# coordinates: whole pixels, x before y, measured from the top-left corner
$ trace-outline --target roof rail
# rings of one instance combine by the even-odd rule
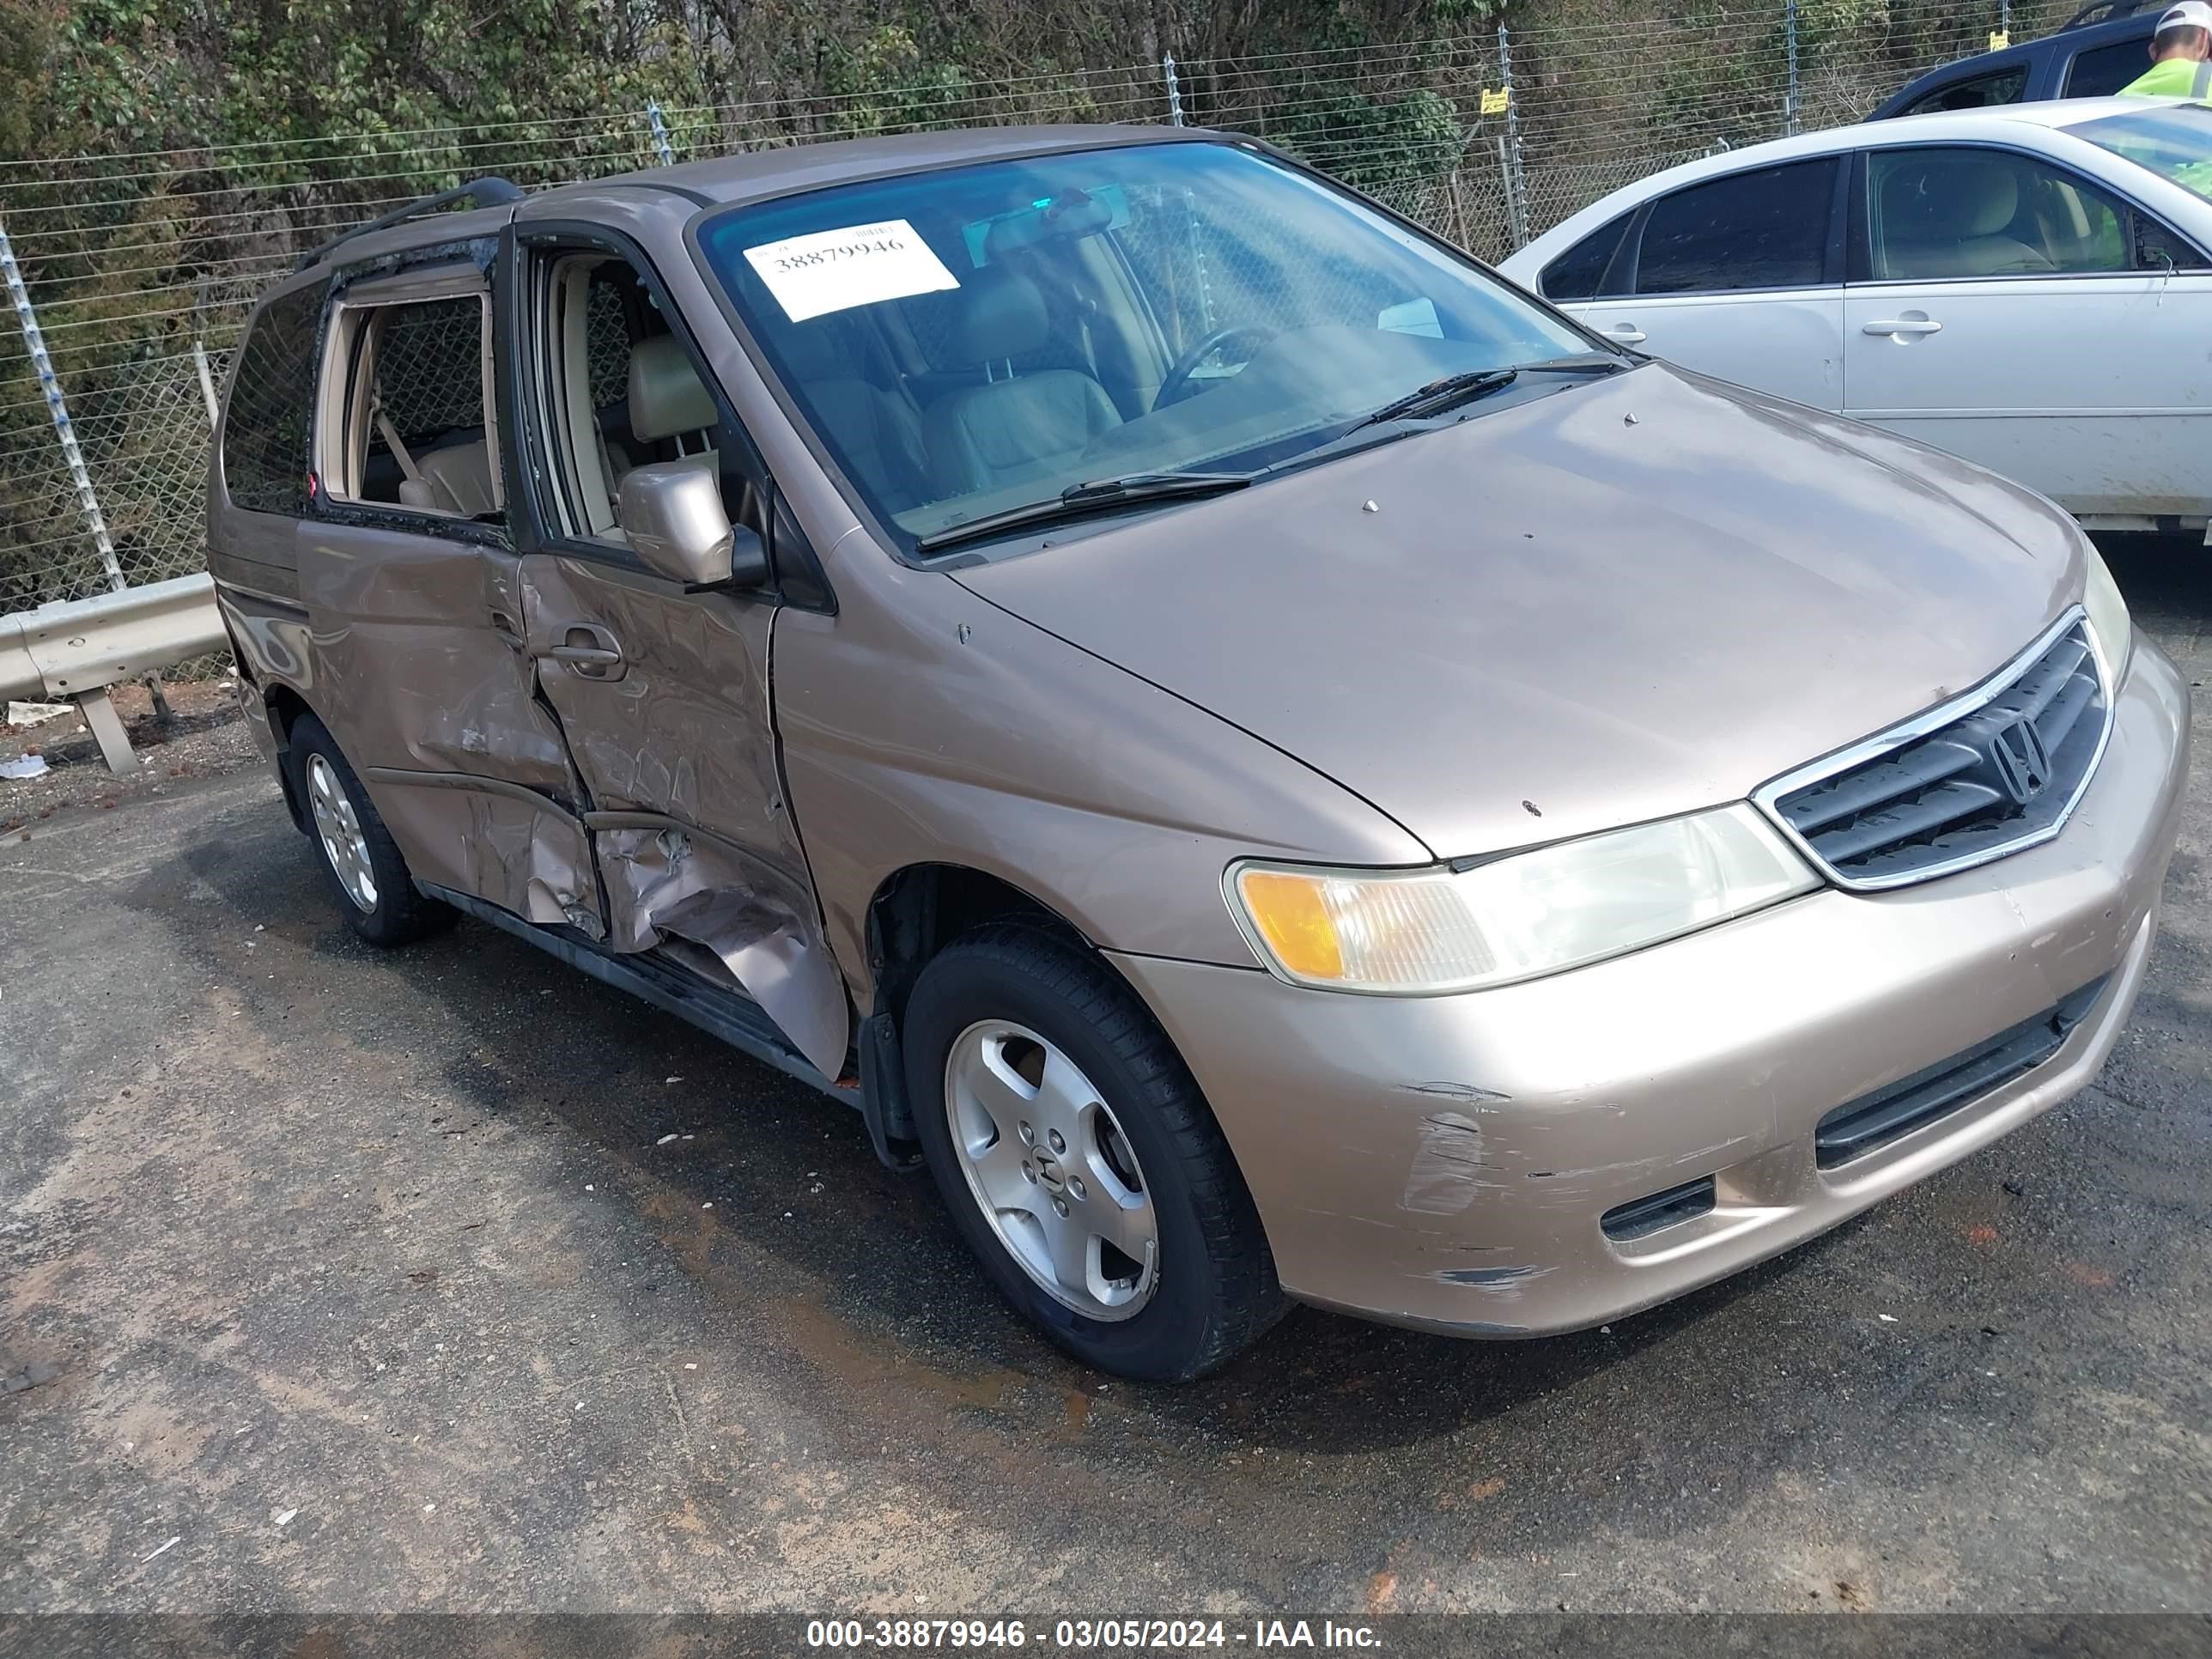
[[[2166,0],[2095,0],[2095,3],[2087,5],[2060,26],[2061,32],[2099,22],[2115,21],[2154,7],[2162,10]]]
[[[298,258],[295,270],[304,270],[326,259],[344,243],[357,237],[432,215],[462,201],[472,201],[478,208],[501,205],[521,200],[526,192],[504,177],[487,176],[422,198],[345,231]]]

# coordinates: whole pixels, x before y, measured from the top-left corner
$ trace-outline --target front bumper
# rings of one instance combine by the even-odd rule
[[[2180,676],[2153,644],[2140,641],[2117,703],[2113,734],[2095,779],[2063,834],[2051,842],[1924,885],[1868,896],[1827,890],[1635,955],[1521,985],[1434,1000],[1363,997],[1298,988],[1261,972],[1130,956],[1115,958],[1175,1039],[1212,1104],[1255,1198],[1284,1286],[1302,1299],[1378,1319],[1468,1335],[1528,1335],[1577,1329],[1656,1304],[1771,1256],[1996,1139],[2087,1085],[2111,1051],[2142,982],[2185,785],[2189,702]],[[2103,987],[2048,1059],[1851,1160],[1824,1170],[1814,1154],[1814,1125],[1833,1109],[1972,1048],[2101,980]],[[1608,1238],[1599,1218],[1620,1206],[1712,1176],[1711,1209],[1635,1238]]]

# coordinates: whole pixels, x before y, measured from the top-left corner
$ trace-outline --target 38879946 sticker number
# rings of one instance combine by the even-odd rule
[[[746,248],[744,257],[793,323],[860,306],[959,287],[959,282],[906,219],[896,219],[799,235]]]

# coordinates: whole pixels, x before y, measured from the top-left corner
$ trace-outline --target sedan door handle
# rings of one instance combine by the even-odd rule
[[[621,678],[626,659],[618,641],[609,629],[594,623],[579,623],[568,624],[562,631],[562,643],[551,647],[545,654],[568,665],[573,673],[589,679],[614,679]]]
[[[1870,321],[1863,325],[1863,333],[1870,336],[1918,336],[1931,335],[1941,331],[1943,325],[1938,321],[1923,319]]]
[[[1632,346],[1643,343],[1647,338],[1646,332],[1629,324],[1620,324],[1609,326],[1601,331],[1609,340]]]

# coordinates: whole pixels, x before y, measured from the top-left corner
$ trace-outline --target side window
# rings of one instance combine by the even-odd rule
[[[240,349],[221,443],[226,489],[234,506],[251,511],[299,515],[307,511],[310,471],[310,413],[316,344],[327,285],[319,283],[276,299],[262,311]]]
[[[2024,63],[1977,76],[1945,83],[1915,100],[1899,113],[1902,115],[1972,109],[2016,103],[2025,99],[2028,78],[2028,66]]]
[[[422,280],[421,299],[390,298],[394,284],[380,282],[341,295],[328,361],[344,374],[337,396],[326,386],[321,470],[326,495],[332,501],[494,523],[504,522],[504,494],[493,421],[488,298],[473,270],[457,276],[431,276]]]
[[[1739,173],[1679,191],[1653,204],[1642,235],[1636,268],[1635,292],[1640,295],[1812,286],[1822,282],[1826,262],[1837,162],[1832,157]]]
[[[1539,280],[1540,292],[1556,303],[1587,301],[1599,297],[1602,283],[1634,213],[1632,210],[1590,234],[1544,267]]]
[[[599,251],[549,252],[532,270],[534,422],[550,464],[542,470],[550,483],[547,529],[564,538],[622,548],[627,542],[617,517],[622,478],[638,466],[681,465],[708,470],[717,476],[732,521],[770,540],[771,506],[757,483],[751,447],[729,428],[698,365],[680,337],[667,329],[649,289],[630,263]]]
[[[2116,94],[2145,73],[2150,66],[2148,36],[2140,37],[2080,52],[2071,62],[2063,94],[2070,98],[2101,97]]]
[[[1868,168],[1869,265],[1873,280],[1936,280],[1975,277],[2123,272],[2137,267],[2129,209],[2089,182],[2038,158],[1996,149],[1907,149],[1871,154]]]

